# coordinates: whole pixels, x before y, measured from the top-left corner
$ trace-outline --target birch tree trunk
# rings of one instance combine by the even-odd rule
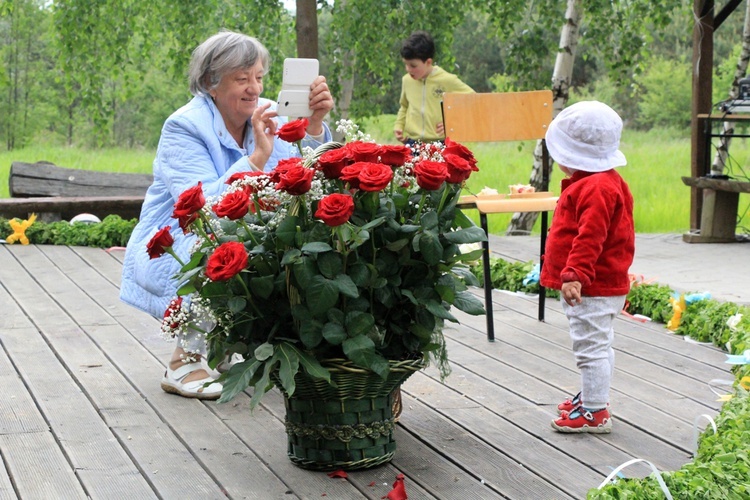
[[[736,99],[739,95],[739,80],[745,77],[750,57],[750,0],[746,4],[746,8],[743,31],[741,53],[737,63],[734,76],[731,87],[729,91],[729,100]],[[711,175],[721,175],[724,170],[728,156],[731,139],[735,128],[733,122],[723,122],[723,131],[722,136],[711,166]]]
[[[565,16],[565,22],[562,28],[559,47],[553,72],[552,82],[553,100],[553,119],[563,109],[569,97],[569,91],[573,70],[573,65],[579,37],[579,28],[582,15],[582,0],[568,0]],[[506,231],[506,235],[526,235],[530,233],[538,216],[537,212],[514,213]],[[532,172],[530,179],[530,184],[538,191],[549,188],[543,185],[542,146],[541,140],[536,143]],[[552,160],[547,175],[549,179],[552,168]]]

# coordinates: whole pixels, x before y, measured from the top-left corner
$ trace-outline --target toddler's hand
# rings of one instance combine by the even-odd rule
[[[582,303],[581,294],[581,283],[578,281],[573,281],[571,282],[567,282],[562,284],[561,292],[563,298],[568,305],[573,306]]]
[[[396,138],[398,141],[403,143],[404,141],[403,131],[401,130],[394,130],[394,134]]]

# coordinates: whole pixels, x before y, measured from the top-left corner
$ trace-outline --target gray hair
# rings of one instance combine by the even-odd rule
[[[206,95],[211,90],[217,87],[223,77],[228,74],[235,71],[249,68],[255,65],[260,58],[262,62],[264,75],[269,71],[270,55],[265,46],[257,39],[240,33],[222,30],[205,41],[194,50],[191,59],[188,72],[189,86],[190,92],[194,95]]]

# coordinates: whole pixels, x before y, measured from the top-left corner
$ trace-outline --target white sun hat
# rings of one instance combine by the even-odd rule
[[[618,150],[623,124],[619,115],[606,104],[596,101],[581,101],[570,106],[561,111],[550,124],[545,138],[547,147],[551,156],[558,164],[573,169],[591,172],[600,172],[628,164],[624,154]]]

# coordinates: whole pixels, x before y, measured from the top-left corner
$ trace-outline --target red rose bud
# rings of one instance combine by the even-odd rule
[[[226,217],[232,220],[236,220],[242,218],[248,213],[250,201],[248,194],[242,190],[238,190],[225,195],[220,202],[213,206],[213,211],[220,217]]]
[[[151,260],[152,259],[157,258],[164,254],[166,250],[165,249],[170,247],[174,244],[174,240],[170,232],[172,226],[166,226],[158,231],[147,244],[147,252]]]
[[[273,171],[269,175],[271,182],[276,183],[280,182],[281,174],[289,169],[295,167],[299,167],[303,166],[303,162],[302,158],[296,157],[280,160],[277,164]]]
[[[472,172],[472,165],[466,159],[454,154],[444,154],[443,157],[447,165],[448,175],[448,182],[455,184],[459,184],[469,178]]]
[[[305,118],[301,118],[289,122],[285,124],[278,130],[276,134],[281,139],[287,142],[293,143],[301,140],[305,137],[307,128],[310,122]]]
[[[354,212],[355,206],[352,196],[336,193],[323,197],[318,204],[318,207],[315,213],[315,217],[321,220],[327,225],[331,227],[339,226],[347,222]]]
[[[426,190],[438,190],[441,186],[443,182],[447,180],[448,176],[447,167],[445,163],[432,161],[423,161],[415,164],[414,171],[416,176],[417,184],[422,188]]]
[[[247,266],[247,253],[243,244],[239,242],[230,241],[222,244],[215,250],[207,260],[205,272],[206,276],[213,281],[227,281],[242,271]]]
[[[412,155],[412,151],[408,146],[402,145],[383,145],[381,148],[380,162],[393,166],[401,165],[411,159]]]
[[[172,217],[178,219],[180,226],[186,234],[189,230],[189,226],[198,218],[198,212],[202,209],[205,204],[205,198],[202,189],[202,182],[199,182],[197,185],[184,191],[179,197],[177,201],[174,205],[174,209]]]
[[[318,160],[317,168],[321,171],[327,179],[336,179],[340,177],[341,171],[344,167],[354,162],[348,149],[343,147],[325,152]]]
[[[358,176],[359,180],[359,189],[370,192],[380,191],[386,188],[391,180],[393,179],[393,171],[390,166],[380,163],[362,163],[362,168],[361,168]]]
[[[291,167],[280,174],[279,182],[276,185],[276,189],[285,191],[290,194],[295,196],[305,194],[310,190],[312,181],[315,171],[312,169],[301,166]]]
[[[355,162],[377,162],[381,152],[381,146],[375,143],[358,141],[355,141],[348,143],[344,146],[349,152]]]

